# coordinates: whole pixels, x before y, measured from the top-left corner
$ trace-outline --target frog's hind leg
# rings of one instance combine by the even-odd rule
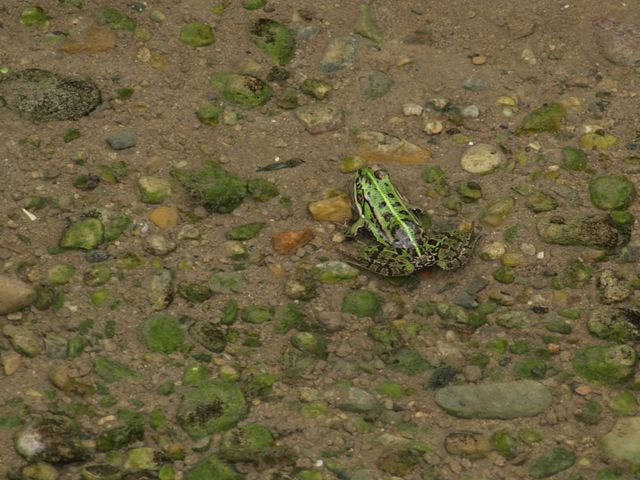
[[[456,230],[447,233],[441,238],[437,256],[437,266],[444,270],[451,270],[459,268],[463,266],[469,261],[479,237],[473,226],[469,232],[461,232]]]
[[[370,245],[361,249],[359,257],[344,251],[340,252],[347,257],[347,262],[363,269],[368,270],[380,275],[392,277],[399,276],[408,276],[415,272],[415,267],[406,257],[401,250],[381,245]]]

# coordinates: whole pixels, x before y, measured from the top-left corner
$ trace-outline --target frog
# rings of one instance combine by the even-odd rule
[[[353,202],[356,218],[347,228],[346,237],[355,238],[364,229],[376,240],[373,244],[364,246],[357,256],[343,251],[349,263],[387,277],[407,276],[428,267],[435,265],[444,270],[452,270],[463,266],[468,262],[477,239],[473,225],[467,232],[456,229],[439,234],[430,235],[421,224],[421,209],[411,206],[391,181],[389,173],[384,169],[374,166],[365,166],[357,170],[353,184]]]

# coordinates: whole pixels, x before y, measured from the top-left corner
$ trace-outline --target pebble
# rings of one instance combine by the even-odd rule
[[[477,384],[445,387],[437,391],[435,397],[436,403],[450,414],[462,418],[509,419],[534,416],[544,412],[550,406],[552,398],[550,390],[542,384],[531,380],[521,380],[508,382]]]
[[[178,224],[179,218],[179,214],[178,210],[176,206],[159,206],[152,211],[149,215],[149,220],[154,224],[165,231],[174,227]]]
[[[435,135],[439,134],[443,131],[444,127],[441,121],[434,119],[427,119],[424,124],[424,129],[423,127],[424,132],[430,135]]]
[[[339,107],[323,103],[316,103],[307,106],[301,107],[296,111],[296,117],[304,126],[307,131],[312,134],[318,134],[336,130],[344,125],[344,116],[343,112]]]
[[[326,73],[333,73],[342,69],[353,62],[356,54],[358,41],[357,43],[356,37],[351,36],[347,37],[337,37],[332,39],[328,45],[320,65],[323,72]]]
[[[487,58],[485,55],[479,54],[478,55],[474,55],[471,59],[472,64],[477,65],[483,65],[487,62]]]
[[[640,467],[640,416],[636,416],[625,418],[619,418],[611,431],[603,437],[600,445],[605,456],[612,462],[619,465],[632,465],[636,468]]]
[[[623,66],[632,67],[637,66],[640,61],[640,26],[635,24],[619,22],[608,18],[602,18],[594,21],[594,36],[600,52],[606,59],[615,64]]]
[[[479,78],[475,77],[469,77],[463,81],[463,87],[467,90],[476,92],[484,90],[488,87],[488,84],[483,80]]]
[[[355,137],[355,142],[358,148],[358,155],[368,161],[374,163],[378,162],[387,163],[424,164],[431,156],[431,151],[424,147],[412,143],[404,139],[383,132],[373,131],[364,131],[359,133]]]
[[[418,116],[422,115],[423,109],[421,105],[413,103],[407,103],[402,106],[403,115],[408,116]]]
[[[479,107],[476,105],[468,105],[462,109],[462,113],[463,117],[468,118],[478,118],[480,113]]]
[[[22,356],[15,352],[5,352],[0,355],[0,363],[2,364],[3,370],[6,376],[10,376],[15,373],[20,366],[22,362]]]
[[[15,312],[31,304],[36,297],[36,291],[32,286],[15,278],[0,274],[0,315],[3,315]]]
[[[123,150],[135,146],[137,141],[136,137],[136,133],[134,129],[130,128],[125,128],[117,131],[108,136],[106,140],[109,146],[114,150]]]
[[[505,155],[499,147],[494,145],[481,143],[471,147],[464,152],[460,161],[463,170],[469,173],[480,174],[484,174],[489,173],[501,166],[506,160]]]
[[[176,243],[171,240],[165,236],[160,234],[153,234],[145,237],[145,243],[144,250],[148,253],[155,256],[163,256],[168,254],[175,250],[177,246]]]

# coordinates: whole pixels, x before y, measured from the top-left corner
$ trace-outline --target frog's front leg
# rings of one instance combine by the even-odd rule
[[[360,250],[360,256],[355,256],[347,252],[341,251],[347,258],[347,262],[380,275],[393,277],[398,276],[406,276],[410,275],[416,271],[415,267],[402,249],[398,249],[377,244],[366,246]]]
[[[345,236],[351,238],[356,237],[358,233],[361,229],[365,227],[364,219],[359,214],[356,219],[352,223],[348,225],[345,232]]]

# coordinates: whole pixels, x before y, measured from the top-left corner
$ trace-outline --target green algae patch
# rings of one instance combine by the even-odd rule
[[[633,183],[625,175],[604,175],[596,178],[589,183],[589,191],[592,204],[599,209],[608,210],[612,210],[627,209],[636,196],[636,191]]]
[[[383,299],[373,292],[366,290],[351,290],[343,297],[342,304],[342,312],[349,313],[361,318],[364,317],[373,317],[380,309],[383,303]]]
[[[205,207],[209,212],[222,213],[229,213],[241,204],[247,193],[247,185],[245,181],[225,170],[215,161],[206,161],[201,170],[174,170],[172,174],[189,192],[194,199],[203,202]]]
[[[105,233],[103,224],[99,219],[93,218],[88,218],[71,223],[65,230],[60,241],[59,247],[71,249],[91,250],[95,248],[103,242]]]
[[[585,347],[577,351],[572,362],[573,367],[577,374],[589,381],[595,382],[601,384],[616,384],[621,383],[629,379],[633,375],[636,359],[636,355],[635,351],[631,346],[625,345],[599,345],[593,346]]]
[[[109,383],[117,381],[129,379],[137,377],[137,373],[120,363],[105,357],[96,357],[94,361],[94,369],[97,375],[101,377],[104,381]]]
[[[214,433],[227,430],[235,426],[247,413],[248,408],[243,393],[236,384],[213,380],[199,385],[195,388],[185,392],[182,403],[178,412],[178,420],[183,429],[194,439],[201,438]]]
[[[208,24],[203,22],[194,22],[183,26],[180,32],[179,39],[184,44],[198,47],[210,45],[214,43],[214,36],[212,27]]]
[[[284,65],[292,59],[295,51],[295,42],[294,37],[290,30],[284,25],[274,20],[265,18],[260,18],[249,27],[249,36],[252,42],[280,65]]]
[[[98,10],[96,14],[97,19],[100,24],[108,25],[113,30],[124,30],[133,32],[136,27],[136,22],[129,17],[124,15],[116,9],[111,7],[103,7]]]
[[[239,473],[215,455],[211,455],[194,465],[184,476],[184,480],[209,480],[213,479],[218,480],[245,480],[245,477]]]
[[[561,127],[561,124],[566,116],[566,109],[559,103],[554,102],[535,110],[526,116],[516,131],[516,135],[544,132],[557,133]]]
[[[177,320],[172,316],[168,314],[157,314],[149,317],[143,322],[139,328],[138,333],[140,341],[149,349],[155,352],[166,353],[170,353],[178,349],[182,344],[184,340],[184,334]]]
[[[241,106],[249,108],[253,108],[263,105],[271,98],[272,90],[270,86],[260,79],[254,76],[247,74],[223,73],[218,73],[212,77],[211,86],[226,100]]]

